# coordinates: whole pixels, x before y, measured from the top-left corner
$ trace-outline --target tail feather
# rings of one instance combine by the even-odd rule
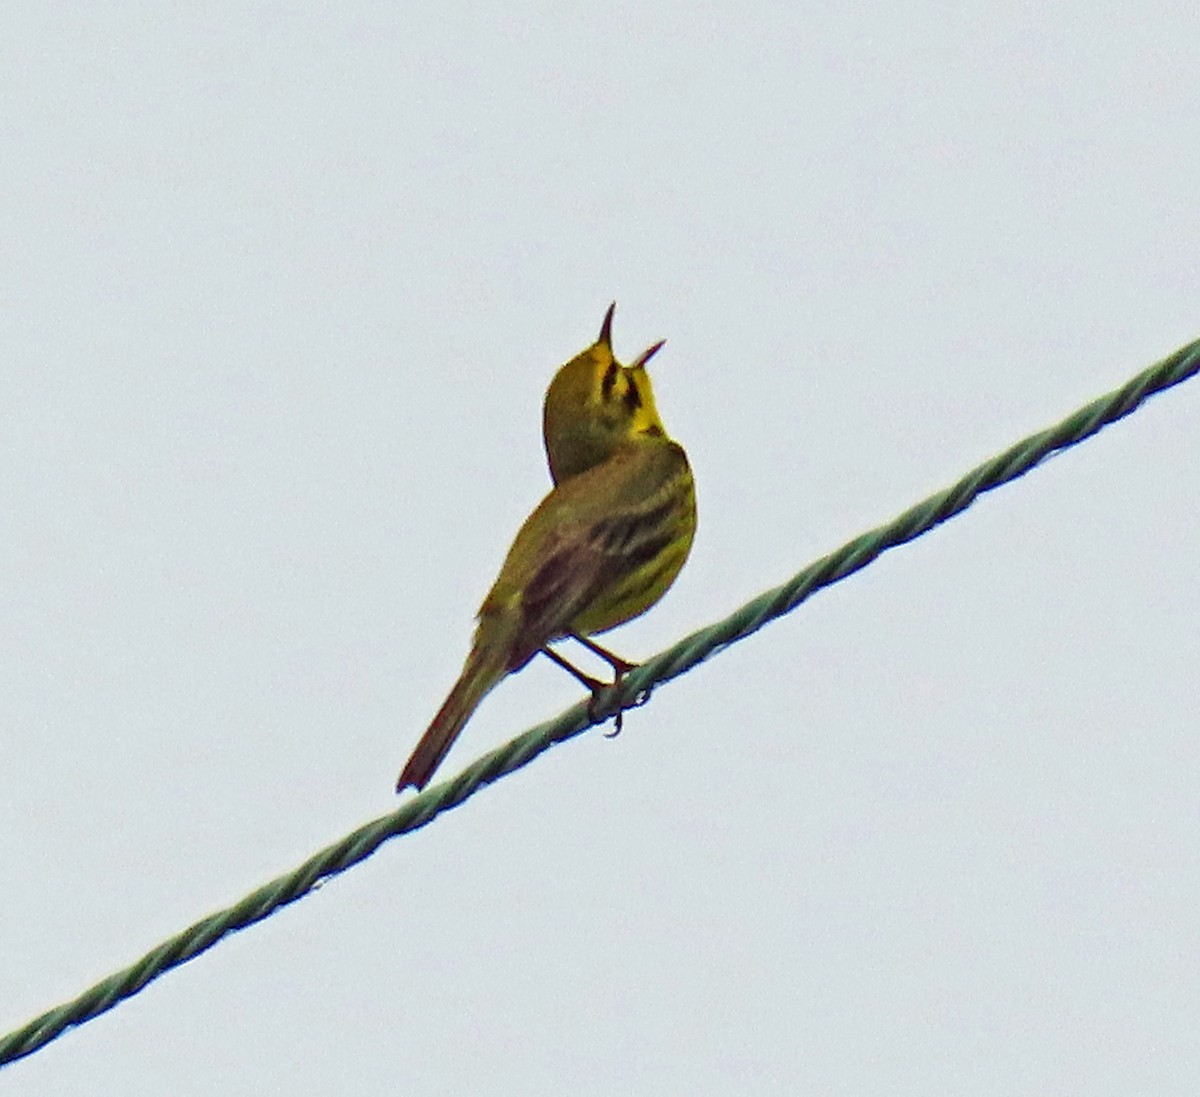
[[[397,793],[411,785],[419,790],[425,787],[464,726],[488,692],[496,685],[506,672],[504,658],[476,647],[471,653],[461,675],[405,765],[396,785]]]

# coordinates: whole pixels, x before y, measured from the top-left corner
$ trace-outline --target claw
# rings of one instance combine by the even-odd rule
[[[596,707],[604,690],[612,687],[603,683],[597,683],[597,688],[593,691],[588,703],[587,712],[589,721],[595,724],[600,722],[600,717],[596,711]],[[614,738],[621,733],[623,725],[623,716],[624,708],[620,708],[613,716],[614,722],[614,731],[604,733],[604,738]]]

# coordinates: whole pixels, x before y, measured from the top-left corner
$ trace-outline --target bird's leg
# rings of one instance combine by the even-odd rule
[[[573,639],[610,665],[614,674],[613,687],[619,686],[625,674],[637,668],[638,664],[627,661],[581,633],[574,632],[569,634]],[[614,738],[622,731],[624,706],[615,714],[614,729],[611,733],[606,733],[606,737]],[[639,696],[629,707],[641,706],[648,698],[650,692],[646,691],[643,695]]]
[[[574,677],[594,695],[605,688],[607,684],[586,674],[548,646],[544,646],[539,650],[559,666]]]
[[[595,705],[601,692],[611,686],[586,674],[548,646],[544,646],[540,651],[582,683],[591,693],[588,709],[589,720],[596,721]],[[613,687],[618,686],[623,675],[636,667],[577,634],[571,633],[573,638],[610,664],[614,673]],[[619,734],[623,725],[623,708],[618,710],[614,717],[614,730],[610,733],[606,733],[606,737],[612,738]]]
[[[641,664],[629,662],[598,644],[590,638],[578,633],[571,633],[570,636],[593,653],[610,664],[614,673],[614,686],[619,685],[625,675],[636,668]],[[639,707],[649,700],[651,690],[648,686],[631,702],[626,707]]]
[[[611,652],[584,635],[579,633],[569,633],[572,638],[606,662],[613,668],[615,686],[625,674],[636,668],[638,664],[629,662]]]

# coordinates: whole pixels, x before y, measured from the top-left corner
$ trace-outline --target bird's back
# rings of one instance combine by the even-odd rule
[[[480,610],[480,632],[520,614],[515,643],[509,663],[515,670],[549,641],[572,632],[587,634],[602,632],[641,614],[658,600],[674,581],[690,550],[696,527],[695,494],[687,457],[679,444],[663,439],[641,439],[620,447],[609,460],[557,485],[531,515],[518,534],[496,582]]]

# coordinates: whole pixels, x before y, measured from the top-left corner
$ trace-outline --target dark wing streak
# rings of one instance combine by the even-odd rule
[[[663,528],[669,528],[671,519],[677,516],[681,500],[680,494],[676,491],[658,505],[632,511],[627,511],[596,525],[594,538],[600,551],[610,556],[621,557],[633,554],[640,555],[639,548],[647,541],[661,541]],[[647,502],[653,504],[660,493]]]

